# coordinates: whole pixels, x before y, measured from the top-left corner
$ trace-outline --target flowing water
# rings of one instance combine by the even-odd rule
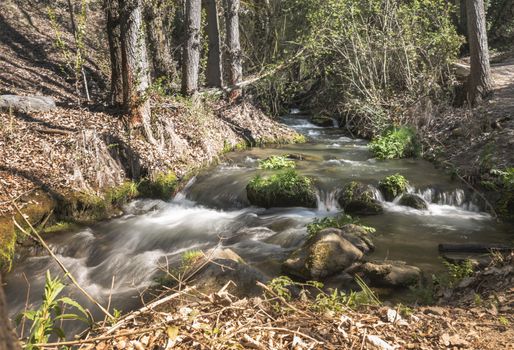
[[[512,226],[497,223],[487,213],[481,212],[479,203],[457,182],[453,182],[432,164],[422,160],[398,160],[380,161],[373,159],[366,146],[366,141],[347,137],[338,128],[318,128],[295,114],[284,118],[284,122],[308,136],[311,142],[300,145],[289,145],[276,148],[258,148],[228,154],[224,163],[206,170],[191,181],[185,189],[169,202],[153,200],[141,200],[128,204],[123,217],[100,223],[80,231],[48,236],[48,243],[85,289],[105,305],[112,294],[112,305],[127,311],[140,303],[139,293],[151,286],[160,266],[177,264],[184,251],[206,249],[220,244],[220,237],[227,238],[223,244],[234,250],[248,262],[271,276],[280,275],[280,263],[306,238],[306,225],[316,217],[335,215],[340,212],[336,200],[337,190],[353,179],[375,185],[385,176],[401,172],[411,183],[410,191],[418,193],[429,202],[429,211],[420,211],[400,206],[394,203],[384,203],[385,214],[362,218],[362,223],[377,228],[373,238],[377,249],[370,257],[374,259],[397,259],[418,266],[428,273],[442,269],[437,249],[439,243],[489,242],[504,243],[513,241]],[[301,154],[302,160],[297,160],[297,168],[301,173],[318,178],[318,209],[295,208],[265,209],[250,206],[246,198],[245,186],[256,173],[267,173],[258,169],[258,159],[281,154]],[[13,316],[23,310],[27,301],[27,287],[30,283],[29,305],[40,299],[47,269],[60,273],[54,262],[47,256],[32,257],[15,267],[8,276],[6,290],[10,311]],[[85,305],[89,305],[76,291],[72,295]]]

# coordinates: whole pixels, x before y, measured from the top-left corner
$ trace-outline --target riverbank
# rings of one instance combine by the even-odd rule
[[[64,220],[89,223],[117,215],[121,204],[138,197],[170,198],[194,172],[216,161],[226,152],[258,145],[301,142],[303,137],[287,127],[268,117],[247,102],[231,105],[219,99],[199,96],[193,99],[156,98],[154,102],[154,125],[159,135],[158,144],[150,144],[142,137],[128,131],[123,118],[112,114],[76,109],[58,108],[52,111],[36,113],[0,113],[0,158],[5,160],[0,166],[0,235],[5,258],[11,255],[16,238],[11,217],[15,212],[12,202],[15,198],[33,225],[39,224],[47,215],[52,214],[48,225]]]
[[[419,133],[424,146],[424,157],[447,170],[474,191],[479,192],[485,201],[489,211],[504,220],[514,221],[514,186],[512,182],[514,167],[514,103],[514,53],[510,52],[492,58],[491,69],[493,77],[493,91],[491,97],[482,104],[474,108],[443,108],[439,111],[434,108],[427,108],[425,117],[421,118],[425,123],[420,129]],[[460,75],[462,80],[466,79],[469,69],[469,62],[462,60],[459,64]]]

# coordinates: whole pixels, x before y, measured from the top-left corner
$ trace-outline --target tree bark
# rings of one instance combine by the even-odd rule
[[[118,107],[122,105],[123,101],[122,61],[121,44],[120,20],[119,15],[118,0],[105,0],[104,6],[106,15],[108,42],[109,46],[111,69],[111,79],[109,103],[113,106]]]
[[[10,320],[9,322],[7,306],[5,298],[3,291],[2,279],[0,273],[0,350],[16,350],[20,349],[20,346],[13,331],[11,329]]]
[[[153,70],[153,78],[155,79],[164,77],[171,82],[176,73],[173,59],[169,43],[164,28],[164,13],[165,7],[162,0],[154,0],[152,1],[148,1],[145,6],[145,16],[146,30]]]
[[[145,37],[143,28],[142,9],[142,0],[119,0],[121,15],[121,34],[123,89],[123,100],[126,110],[130,116],[130,123],[132,127],[138,127],[142,126],[145,136],[150,143],[155,143],[151,127],[151,110],[150,101],[146,95],[148,89],[150,85],[149,69],[147,55]]]
[[[201,0],[186,0],[186,39],[183,52],[182,75],[182,93],[185,95],[190,95],[194,93],[198,90],[198,80],[200,56],[200,40],[201,34],[200,30],[201,22]]]
[[[226,0],[226,23],[227,41],[229,61],[229,75],[229,84],[232,86],[236,86],[242,79],[242,55],[240,42],[239,23],[239,16],[240,0]],[[236,98],[240,93],[240,89],[234,89],[231,94],[231,98]]]
[[[470,71],[468,91],[468,100],[470,104],[474,105],[479,102],[491,92],[492,88],[492,79],[490,70],[489,55],[486,28],[484,4],[482,0],[466,0],[467,15],[468,35],[470,54]]]
[[[221,53],[220,34],[219,28],[218,7],[217,0],[206,0],[207,14],[207,29],[209,44],[209,48],[207,66],[207,86],[221,88],[223,84],[222,75]]]

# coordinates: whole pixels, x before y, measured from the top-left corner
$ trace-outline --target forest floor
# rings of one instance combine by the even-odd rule
[[[484,173],[493,169],[505,169],[514,165],[514,52],[497,55],[491,59],[491,68],[493,79],[493,88],[492,95],[480,105],[472,109],[464,108],[452,108],[436,115],[425,131],[430,148],[428,152],[439,161],[448,162],[458,170],[460,174],[472,184],[478,182]],[[462,60],[462,64],[469,66],[467,60]]]

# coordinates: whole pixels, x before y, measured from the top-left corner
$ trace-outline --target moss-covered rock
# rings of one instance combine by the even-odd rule
[[[159,173],[155,174],[152,178],[146,179],[141,182],[138,187],[139,196],[145,198],[150,198],[166,200],[170,198],[175,193],[179,183],[177,177],[172,171],[165,173]]]
[[[246,187],[247,197],[251,204],[267,208],[274,207],[292,207],[297,206],[315,208],[317,203],[313,181],[311,178],[299,175],[295,170],[287,170],[268,177],[263,177],[258,175],[251,180]]]
[[[326,228],[319,232],[319,234],[334,233],[350,242],[363,253],[366,254],[372,252],[375,248],[373,243],[367,230],[361,226],[354,224],[347,224],[339,228]]]
[[[323,114],[315,114],[317,115],[312,116],[310,120],[312,124],[323,127],[330,127],[334,126],[334,121],[332,118],[327,115]]]
[[[387,201],[393,201],[397,197],[402,194],[406,193],[409,185],[409,183],[405,177],[399,174],[395,174],[386,177],[380,181],[378,187]]]
[[[303,246],[291,254],[289,258],[284,262],[283,267],[284,272],[305,279],[313,279],[318,280],[341,272],[363,257],[363,253],[350,242],[336,233],[326,230],[307,240]]]
[[[424,199],[414,194],[405,194],[400,198],[399,203],[400,205],[409,207],[420,210],[424,210],[428,209],[428,205]]]
[[[356,181],[352,181],[344,187],[339,196],[338,201],[341,207],[346,213],[360,215],[371,215],[380,214],[384,211],[379,201],[375,198],[375,191],[373,187]]]

